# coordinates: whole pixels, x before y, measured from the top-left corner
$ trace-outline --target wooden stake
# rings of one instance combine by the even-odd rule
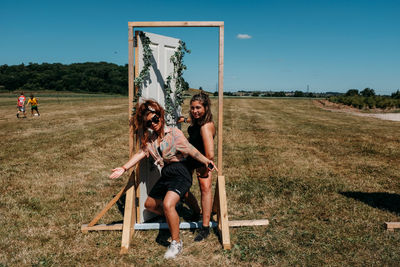
[[[218,176],[218,180],[219,202],[219,219],[221,226],[222,244],[224,249],[231,249],[229,226],[227,207],[226,195],[225,188],[225,177],[223,176]]]
[[[120,254],[126,254],[128,251],[130,245],[130,241],[134,232],[134,228],[136,213],[136,205],[135,188],[131,187],[127,190],[126,195],[126,200],[124,212],[123,229]],[[130,177],[130,182],[133,183],[135,182],[134,172]]]

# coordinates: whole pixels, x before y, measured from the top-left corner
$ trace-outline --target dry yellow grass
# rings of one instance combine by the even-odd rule
[[[124,185],[127,178],[111,182],[108,178],[111,169],[128,159],[128,104],[126,98],[73,97],[39,98],[41,117],[16,120],[15,98],[1,98],[0,100],[0,126],[1,130],[0,171],[0,266],[19,266],[24,265],[45,266],[184,265],[220,266],[237,265],[249,266],[266,265],[337,265],[385,265],[394,266],[400,262],[400,231],[388,234],[383,227],[384,221],[400,221],[400,123],[324,111],[316,107],[309,100],[265,99],[226,99],[224,105],[224,174],[227,180],[228,211],[231,219],[248,219],[267,218],[272,223],[267,227],[231,228],[232,251],[223,251],[215,234],[202,243],[193,243],[194,233],[183,230],[184,252],[177,260],[166,262],[162,259],[165,247],[155,242],[159,231],[137,231],[134,235],[130,254],[119,256],[121,232],[93,232],[82,234],[79,227],[84,223],[88,223]],[[107,223],[121,220],[122,216],[117,207],[113,207],[100,222]],[[199,196],[196,180],[192,190]],[[216,104],[213,109],[216,116]]]

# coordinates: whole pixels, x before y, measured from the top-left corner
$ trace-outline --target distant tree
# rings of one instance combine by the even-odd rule
[[[394,93],[392,93],[391,98],[398,99],[400,99],[400,90],[398,90]]]
[[[203,91],[203,89],[200,85],[199,90],[202,91]]]
[[[274,92],[272,95],[272,96],[277,97],[285,97],[286,95],[284,91],[280,91],[278,92]]]
[[[258,92],[253,92],[251,95],[254,97],[257,97],[261,94]]]
[[[213,96],[218,96],[218,91],[215,91],[213,94]]]
[[[295,91],[294,93],[294,97],[304,97],[305,96],[303,92],[301,91]]]
[[[355,96],[359,95],[359,90],[357,89],[349,89],[346,93],[345,95],[348,96]]]
[[[374,89],[366,88],[360,92],[361,95],[365,97],[368,97],[375,96],[375,92]]]
[[[9,66],[5,65],[0,65],[0,83],[7,91],[13,91],[22,89],[29,90],[50,90],[65,91],[88,92],[101,92],[108,93],[127,94],[128,80],[128,65],[123,66],[119,66],[115,64],[104,62],[94,63],[89,62],[85,63],[77,63],[68,65],[64,65],[59,63],[52,64],[46,63],[39,64],[33,63]]]

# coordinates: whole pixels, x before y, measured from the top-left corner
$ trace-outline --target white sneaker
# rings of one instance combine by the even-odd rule
[[[173,240],[168,247],[168,248],[164,256],[165,259],[172,259],[176,257],[176,255],[177,255],[182,252],[183,246],[182,241],[179,242],[179,243],[175,240]]]

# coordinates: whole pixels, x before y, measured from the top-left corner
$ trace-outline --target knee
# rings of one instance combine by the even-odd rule
[[[167,213],[175,209],[175,203],[171,202],[173,201],[164,200],[163,205],[163,209],[165,213]]]
[[[148,198],[149,199],[146,199],[144,206],[146,209],[153,210],[156,208],[156,204],[155,201],[152,200]]]
[[[206,194],[211,192],[212,190],[212,188],[211,183],[205,182],[207,183],[200,183],[200,189],[202,193],[206,193]]]

